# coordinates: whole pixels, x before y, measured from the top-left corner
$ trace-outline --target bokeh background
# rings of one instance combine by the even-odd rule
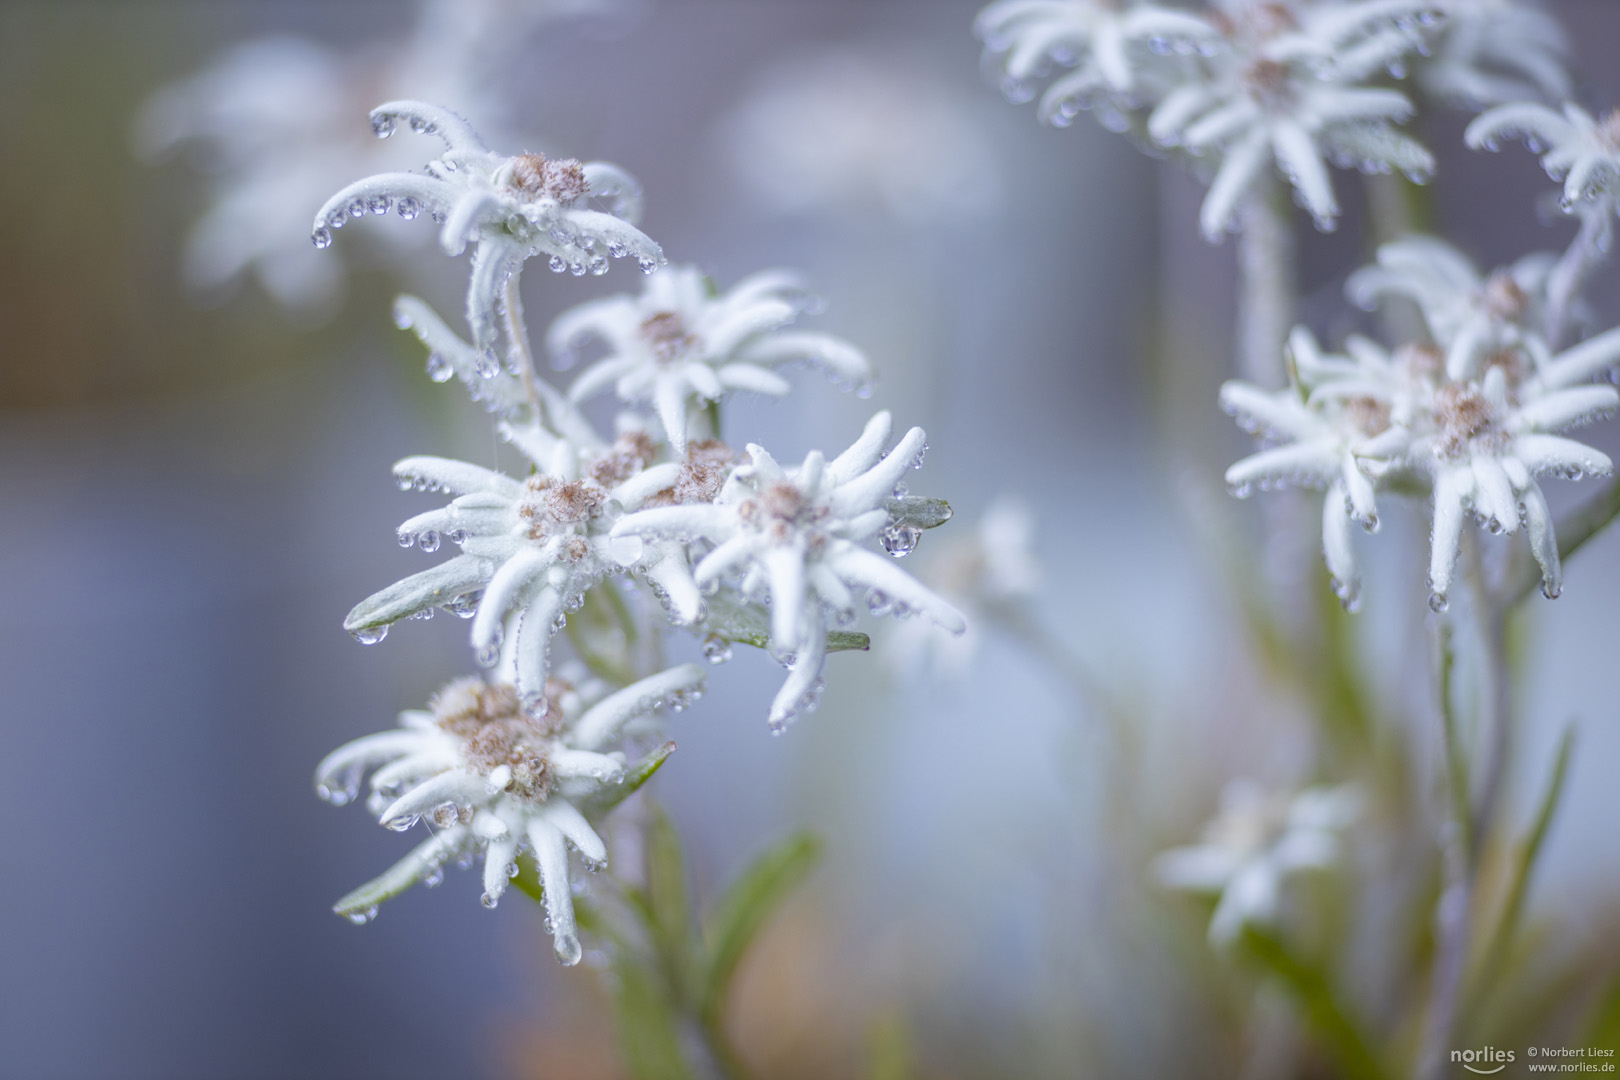
[[[379,728],[467,666],[460,623],[412,624],[367,649],[339,628],[353,601],[424,563],[393,543],[393,525],[427,504],[392,487],[389,464],[418,451],[493,460],[489,431],[457,388],[422,378],[420,349],[388,319],[388,299],[403,287],[457,311],[463,267],[436,254],[426,222],[357,222],[320,254],[304,238],[314,203],[295,215],[277,296],[250,272],[228,282],[186,249],[224,168],[275,178],[298,140],[253,144],[234,162],[203,144],[159,152],[163,125],[142,104],[248,41],[281,40],[236,64],[308,69],[264,109],[346,115],[311,168],[316,201],[372,149],[364,111],[386,94],[431,97],[445,76],[428,58],[395,67],[421,17],[412,4],[9,1],[0,10],[0,741],[0,1076],[25,1077],[616,1077],[610,1030],[588,972],[556,969],[537,914],[514,901],[486,913],[467,874],[404,896],[359,930],[330,914],[332,900],[398,858],[408,842],[312,796],[313,763],[338,743]],[[950,498],[959,518],[923,541],[916,562],[1010,492],[1032,507],[1045,577],[1036,607],[1045,633],[1126,702],[1137,731],[1129,832],[1168,844],[1189,838],[1231,776],[1289,779],[1302,758],[1297,705],[1269,689],[1237,624],[1215,534],[1252,525],[1253,506],[1225,503],[1218,475],[1247,445],[1214,402],[1230,366],[1233,250],[1196,239],[1197,185],[1084,118],[1067,132],[1043,128],[984,81],[963,0],[661,0],[541,17],[492,2],[490,61],[464,112],[517,144],[621,163],[646,185],[648,233],[725,284],[757,268],[800,267],[827,305],[812,324],[861,344],[881,373],[868,403],[802,374],[791,400],[740,400],[727,412],[727,436],[796,454],[846,445],[875,406],[929,429],[932,448],[912,490]],[[1221,1075],[1202,1055],[1195,983],[1173,963],[1201,928],[1151,934],[1119,900],[1145,879],[1141,859],[1118,844],[1117,755],[1063,668],[1016,638],[989,632],[951,678],[909,668],[884,649],[834,657],[822,711],[773,740],[763,720],[778,671],[761,655],[739,655],[673,728],[680,750],[654,785],[690,848],[700,893],[709,895],[774,839],[806,823],[827,838],[828,862],[750,962],[736,1033],[772,1076],[850,1076],[875,1028],[896,1017],[912,1032],[928,1076],[1057,1075],[1086,1052],[1140,1075]],[[1620,591],[1620,539],[1606,536],[1572,564],[1566,596],[1535,614],[1523,773],[1539,778],[1560,723],[1579,718],[1581,746],[1534,904],[1571,934],[1597,937],[1620,883],[1613,777],[1620,751],[1611,677]],[[1545,181],[1527,153],[1480,159],[1461,149],[1462,115],[1437,114],[1425,131],[1443,163],[1433,197],[1442,225],[1488,265],[1568,239],[1530,210]],[[1422,699],[1421,523],[1406,513],[1381,536],[1360,633],[1386,698]],[[1359,182],[1339,177],[1350,217],[1336,236],[1303,235],[1304,315],[1322,330],[1343,329],[1339,287],[1370,250]],[[1562,0],[1586,97],[1604,107],[1620,99],[1620,4]],[[563,307],[640,281],[623,267],[601,280],[529,274],[524,297],[535,330]],[[237,227],[271,229],[297,192],[269,182],[238,207]],[[371,84],[330,79],[367,65],[383,73]],[[1597,292],[1605,319],[1620,313],[1608,278]]]

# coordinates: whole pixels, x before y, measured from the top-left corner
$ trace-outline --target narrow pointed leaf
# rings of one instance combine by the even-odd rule
[[[786,898],[805,880],[820,858],[820,841],[811,834],[798,832],[757,859],[727,891],[707,922],[708,960],[703,989],[703,1016],[712,1018],[721,1015],[736,968],[761,929]]]

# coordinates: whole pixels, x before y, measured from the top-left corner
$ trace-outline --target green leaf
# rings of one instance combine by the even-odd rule
[[[679,1005],[690,999],[694,956],[693,922],[683,854],[679,839],[667,815],[659,809],[653,813],[645,835],[645,883],[641,903],[633,905],[641,914],[672,996]]]
[[[679,1020],[656,973],[631,959],[628,953],[622,951],[614,965],[616,978],[615,999],[621,1050],[634,1080],[693,1080],[693,1074],[686,1065],[681,1041]]]
[[[726,892],[707,921],[708,963],[704,979],[702,1014],[711,1021],[721,1015],[735,970],[757,934],[781,903],[803,882],[820,858],[820,841],[809,833],[796,833],[757,859]]]
[[[1244,929],[1243,942],[1248,954],[1292,993],[1307,1023],[1323,1042],[1344,1075],[1352,1080],[1384,1080],[1386,1074],[1359,1027],[1338,1000],[1326,975],[1315,966],[1296,956],[1282,940],[1261,928],[1249,923]]]
[[[705,624],[709,631],[726,640],[765,649],[769,647],[770,641],[768,616],[756,607],[734,605],[717,598],[710,601],[710,614]],[[829,629],[827,636],[827,651],[832,652],[857,650],[866,652],[870,647],[870,640],[867,634]]]
[[[1452,802],[1452,815],[1459,832],[1459,841],[1471,862],[1476,855],[1473,843],[1472,783],[1468,755],[1464,747],[1455,702],[1455,655],[1450,622],[1441,623],[1439,634],[1440,661],[1439,666],[1439,691],[1448,774],[1447,779]]]
[[[1574,730],[1572,725],[1565,730],[1545,789],[1530,831],[1521,845],[1512,867],[1508,894],[1475,981],[1474,998],[1479,999],[1489,994],[1498,982],[1511,950],[1521,919],[1524,905],[1535,866],[1563,791],[1574,744]]]
[[[910,525],[922,529],[931,529],[944,524],[953,517],[953,511],[947,501],[942,499],[911,496],[887,499],[886,508],[894,525]]]
[[[873,1025],[870,1040],[870,1054],[865,1080],[911,1080],[915,1073],[915,1053],[912,1038],[903,1020],[897,1015],[887,1015]]]
[[[401,580],[363,600],[345,617],[344,628],[352,633],[384,627],[425,609],[450,603],[467,592],[483,587],[488,579],[486,560],[466,555],[461,555]]]
[[[675,742],[669,741],[651,751],[639,761],[630,767],[622,783],[603,788],[589,796],[578,800],[579,808],[588,817],[597,817],[615,808],[637,791],[656,773],[677,747]]]
[[[443,830],[411,851],[408,855],[382,874],[346,895],[333,906],[334,913],[347,917],[373,914],[380,903],[402,893],[426,877],[437,867],[454,854],[454,841],[459,840],[459,834]]]

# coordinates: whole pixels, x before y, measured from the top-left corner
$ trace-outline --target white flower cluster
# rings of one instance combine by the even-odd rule
[[[591,869],[605,865],[608,850],[588,819],[610,809],[658,767],[674,747],[665,743],[632,767],[621,750],[606,750],[641,718],[667,704],[679,710],[701,695],[703,671],[684,664],[611,693],[601,680],[548,679],[540,708],[522,706],[513,685],[470,678],[452,681],[433,698],[427,711],[405,711],[398,729],[362,737],[332,752],[316,769],[317,792],[338,806],[355,799],[364,772],[372,770],[368,808],[386,828],[404,832],[423,820],[438,830],[388,872],[339,901],[334,910],[360,924],[374,918],[378,903],[418,883],[438,885],[448,861],[468,865],[483,855],[484,905],[493,909],[517,873],[519,852],[533,853],[558,959],[567,964],[578,962],[582,951],[575,929],[567,851],[571,845]]]
[[[1432,0],[1234,0],[1193,10],[1114,0],[998,0],[979,14],[976,30],[1005,72],[1003,91],[1016,102],[1034,96],[1034,82],[1063,67],[1043,95],[1039,113],[1047,122],[1064,126],[1083,110],[1097,107],[1106,126],[1119,131],[1136,129],[1158,146],[1214,163],[1212,183],[1201,212],[1202,231],[1213,241],[1232,228],[1243,202],[1276,170],[1292,184],[1297,200],[1324,230],[1333,227],[1340,212],[1327,165],[1404,173],[1421,182],[1435,165],[1426,148],[1394,129],[1415,111],[1407,95],[1377,82],[1403,76],[1410,58],[1426,51],[1440,11]]]
[[[491,677],[453,682],[426,713],[405,714],[404,729],[359,739],[323,762],[317,785],[333,801],[349,801],[365,768],[375,767],[371,809],[393,828],[430,818],[443,829],[392,871],[339,904],[340,913],[369,917],[378,900],[435,875],[441,863],[485,851],[485,898],[493,906],[521,849],[533,852],[561,959],[579,959],[568,896],[567,843],[594,865],[607,855],[590,822],[626,790],[626,742],[646,737],[644,716],[665,704],[681,708],[701,690],[698,669],[683,665],[636,679],[662,650],[631,648],[659,629],[642,625],[638,593],[661,604],[665,623],[696,633],[710,662],[726,660],[735,641],[767,649],[790,670],[768,713],[774,731],[817,706],[827,652],[868,645],[852,628],[863,604],[871,614],[920,615],[960,634],[964,617],[893,563],[951,514],[943,501],[906,495],[902,479],[921,465],[927,441],[918,427],[891,443],[891,420],[880,411],[853,445],[832,459],[813,451],[796,467],[784,467],[757,444],[740,456],[720,440],[719,407],[735,391],[785,395],[791,386],[776,369],[793,361],[823,368],[852,389],[871,381],[866,358],[846,341],[790,327],[808,301],[796,278],[780,272],[758,274],[721,293],[694,268],[675,266],[654,273],[639,296],[614,296],[563,313],[546,336],[554,356],[568,361],[595,343],[607,349],[563,394],[537,377],[516,283],[526,259],[545,254],[555,269],[604,272],[611,257],[633,254],[650,273],[663,262],[659,247],[629,224],[641,201],[633,180],[614,166],[490,152],[460,117],[427,105],[398,101],[373,110],[373,129],[386,138],[399,123],[442,138],[448,150],[422,173],[391,173],[360,180],[327,201],[314,222],[317,247],[347,220],[395,209],[437,217],[448,253],[473,245],[465,340],[420,299],[400,297],[394,315],[427,345],[430,378],[461,380],[497,417],[497,432],[527,459],[519,475],[440,457],[410,456],[394,466],[401,488],[451,495],[449,504],[409,518],[399,529],[400,544],[434,553],[447,543],[459,553],[360,602],[344,625],[361,642],[379,642],[396,621],[431,617],[440,608],[471,620],[471,646]],[[575,403],[610,388],[623,404],[612,439],[598,434]],[[563,629],[579,659],[621,689],[569,674],[552,646]],[[588,208],[592,198],[611,198],[609,213]]]
[[[196,289],[218,292],[251,273],[282,306],[307,314],[329,309],[341,292],[342,272],[337,260],[316,258],[302,238],[301,227],[313,205],[346,177],[393,167],[403,160],[393,147],[367,138],[359,113],[382,94],[409,92],[486,115],[500,112],[499,78],[517,69],[523,45],[564,18],[612,9],[609,0],[420,0],[391,8],[381,37],[345,51],[299,37],[277,36],[254,40],[232,49],[207,68],[160,90],[141,106],[133,134],[137,150],[152,160],[189,148],[208,177],[210,204],[187,240],[185,276]],[[379,238],[397,245],[408,238],[404,231],[379,233]]]
[[[1233,942],[1246,924],[1266,925],[1278,918],[1285,880],[1304,870],[1329,868],[1343,857],[1343,834],[1360,816],[1363,799],[1358,788],[1314,786],[1297,792],[1268,792],[1251,782],[1235,780],[1223,791],[1219,815],[1205,828],[1202,844],[1165,851],[1153,864],[1157,878],[1167,887],[1219,897],[1208,929],[1211,942],[1219,947]]]
[[[1277,392],[1234,381],[1222,387],[1222,406],[1274,445],[1230,467],[1226,480],[1241,497],[1256,488],[1293,484],[1328,489],[1323,511],[1324,555],[1341,599],[1353,607],[1360,585],[1349,524],[1377,530],[1376,493],[1381,489],[1432,494],[1433,522],[1429,578],[1431,608],[1444,610],[1455,573],[1463,524],[1470,515],[1497,535],[1526,531],[1549,598],[1562,590],[1557,541],[1538,477],[1550,474],[1573,479],[1613,471],[1605,454],[1559,434],[1612,412],[1620,401],[1614,386],[1592,382],[1620,362],[1620,330],[1616,328],[1554,355],[1541,325],[1547,258],[1531,258],[1482,278],[1464,256],[1438,239],[1411,238],[1383,246],[1376,263],[1350,278],[1351,296],[1369,306],[1391,296],[1407,299],[1419,308],[1429,337],[1389,351],[1363,336],[1347,339],[1344,355],[1325,355],[1307,330],[1297,329],[1290,342],[1291,385]]]

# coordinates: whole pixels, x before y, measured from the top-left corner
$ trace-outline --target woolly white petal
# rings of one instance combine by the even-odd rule
[[[550,560],[542,549],[535,547],[526,547],[501,566],[490,579],[478,606],[471,633],[472,644],[476,648],[484,648],[493,641],[495,633],[508,611],[516,605],[518,595],[543,571]]]
[[[672,695],[688,693],[703,686],[705,675],[701,668],[686,663],[639,681],[609,696],[588,710],[575,725],[570,740],[573,745],[583,750],[595,750],[615,736],[623,725],[635,717],[658,708]]]
[[[539,817],[531,817],[528,822],[528,832],[540,874],[544,903],[554,939],[554,950],[559,960],[566,965],[577,964],[583,953],[578,939],[568,876],[568,863],[564,835],[555,825]]]

